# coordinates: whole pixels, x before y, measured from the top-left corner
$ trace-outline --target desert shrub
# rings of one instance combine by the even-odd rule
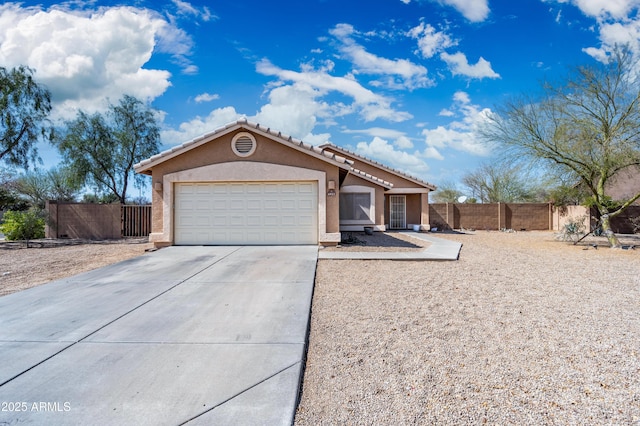
[[[4,213],[2,223],[0,226],[0,232],[4,233],[6,239],[11,241],[20,240],[28,240],[40,238],[44,238],[45,234],[45,220],[41,212],[33,209],[26,211],[8,211]]]
[[[562,230],[562,239],[566,241],[574,241],[578,239],[585,234],[587,217],[585,216],[580,216],[573,218],[569,219],[565,224]]]

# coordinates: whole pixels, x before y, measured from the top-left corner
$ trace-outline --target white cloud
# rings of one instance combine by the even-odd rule
[[[500,78],[500,75],[493,71],[490,63],[481,57],[475,65],[470,65],[465,55],[460,52],[454,54],[450,54],[443,52],[439,57],[448,64],[450,70],[453,75],[463,75],[467,77],[475,79],[490,78]]]
[[[603,19],[620,19],[627,18],[631,11],[640,7],[640,0],[560,0],[559,3],[570,3],[577,7],[586,15],[594,18]]]
[[[381,162],[394,168],[414,176],[419,177],[428,172],[429,167],[417,152],[412,154],[398,150],[386,140],[375,136],[370,143],[364,142],[357,143],[356,152],[362,155]]]
[[[488,0],[437,0],[441,3],[452,7],[459,11],[467,20],[474,22],[480,22],[485,20],[488,16],[490,12],[488,4]],[[607,1],[609,0],[602,0]]]
[[[93,11],[74,11],[58,8],[43,10],[38,7],[23,8],[17,4],[8,3],[0,6],[0,63],[9,67],[23,64],[36,69],[38,80],[51,90],[58,115],[74,114],[77,107],[92,112],[99,105],[104,107],[104,98],[110,98],[114,102],[125,93],[144,99],[153,99],[161,95],[170,85],[170,74],[167,70],[143,68],[156,50],[173,55],[176,61],[189,65],[185,57],[190,51],[193,42],[186,34],[153,11],[128,7],[101,8]]]
[[[212,131],[219,127],[244,117],[243,115],[238,113],[233,107],[226,107],[213,110],[207,117],[197,117],[187,122],[181,123],[178,130],[171,129],[162,131],[161,139],[166,147],[177,145],[185,142]]]
[[[400,149],[410,149],[414,147],[413,143],[409,138],[405,136],[402,136],[394,140],[394,145]]]
[[[355,41],[351,36],[356,33],[355,29],[350,24],[338,24],[329,32],[340,41],[339,51],[353,64],[355,74],[381,75],[386,76],[392,76],[395,78],[385,78],[377,82],[379,85],[395,89],[400,89],[404,88],[411,89],[426,87],[433,85],[433,81],[427,77],[427,70],[424,66],[416,64],[406,59],[395,59],[393,60],[375,55],[369,52],[362,46]]]
[[[596,21],[596,26],[600,41],[600,47],[587,47],[582,50],[598,61],[604,62],[608,61],[608,56],[617,45],[628,45],[635,54],[640,58],[640,0],[542,0],[544,1],[570,4],[576,7],[586,16],[592,18]]]
[[[343,130],[343,133],[350,134],[363,134],[383,139],[393,139],[393,145],[401,149],[408,149],[413,148],[413,142],[408,138],[404,132],[392,129],[377,127],[372,127],[372,128],[352,130]]]
[[[407,34],[410,37],[418,40],[419,53],[425,58],[431,58],[436,54],[458,44],[457,40],[452,39],[448,34],[443,31],[438,31],[432,26],[423,22],[419,25],[411,29]]]
[[[429,146],[424,150],[423,155],[424,157],[437,160],[444,160],[444,158],[436,148],[432,146]]]
[[[392,102],[391,98],[376,94],[364,87],[351,76],[340,77],[332,76],[324,70],[314,70],[306,67],[300,72],[281,69],[266,59],[257,62],[256,69],[260,74],[277,77],[283,82],[292,82],[307,86],[317,91],[316,96],[324,96],[331,92],[337,92],[353,99],[353,103],[349,105],[334,103],[329,106],[333,113],[339,115],[344,115],[356,112],[367,121],[373,121],[377,119],[383,119],[394,122],[401,122],[413,117],[410,113],[395,110],[391,107]]]
[[[315,100],[319,93],[306,84],[295,84],[278,87],[272,90],[269,95],[269,103],[263,106],[252,120],[287,134],[303,140],[307,140],[316,124],[318,115],[322,115],[327,106]]]
[[[198,8],[192,5],[191,3],[180,0],[172,0],[177,10],[178,15],[189,19],[194,18],[200,19],[205,22],[217,19],[217,16],[213,15],[207,7]]]
[[[187,122],[181,123],[178,130],[165,130],[162,135],[162,140],[168,145],[180,144],[219,127],[244,117],[263,126],[271,128],[309,143],[317,145],[327,142],[330,138],[330,134],[313,134],[312,131],[316,125],[317,118],[328,114],[326,105],[316,100],[317,92],[303,84],[295,84],[276,87],[269,94],[269,103],[262,106],[258,113],[253,116],[241,114],[232,107],[214,109],[205,117],[197,117]]]
[[[423,154],[426,158],[444,159],[440,150],[450,148],[479,156],[486,156],[490,154],[492,147],[477,138],[477,130],[486,122],[487,118],[491,111],[486,108],[483,109],[476,105],[472,104],[470,98],[466,92],[459,91],[454,94],[453,98],[454,102],[452,106],[449,110],[462,119],[453,121],[445,126],[439,126],[433,129],[425,129],[422,131],[427,147]]]
[[[603,62],[607,61],[607,54],[611,52],[616,46],[628,45],[637,56],[640,56],[640,19],[627,22],[618,22],[603,24],[600,25],[600,38],[601,44],[600,48],[590,47],[583,50],[596,59]]]
[[[217,94],[201,93],[203,94],[197,95],[194,99],[196,103],[207,102],[208,102],[219,99],[221,97]]]

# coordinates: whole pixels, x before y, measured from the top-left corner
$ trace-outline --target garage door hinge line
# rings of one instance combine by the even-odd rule
[[[238,248],[221,257],[214,262],[183,280],[144,302],[136,306],[128,311],[105,324],[90,333],[67,346],[50,356],[33,365],[25,370],[8,379],[0,384],[1,387],[21,376],[56,356],[79,343],[83,341],[124,317],[135,311],[145,305],[167,293],[211,267],[220,261],[240,250],[243,247],[238,247]]]

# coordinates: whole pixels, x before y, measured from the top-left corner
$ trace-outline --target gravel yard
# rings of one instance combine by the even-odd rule
[[[463,243],[459,262],[424,262],[319,260],[312,310],[310,342],[302,395],[296,418],[296,425],[339,424],[634,424],[640,423],[640,247],[635,250],[615,250],[557,242],[551,232],[479,232],[458,235],[436,234]],[[603,239],[590,238],[588,243],[604,245]],[[640,244],[638,237],[626,240],[626,244]]]

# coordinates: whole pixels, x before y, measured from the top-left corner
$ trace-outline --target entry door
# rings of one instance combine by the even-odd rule
[[[390,229],[406,229],[406,196],[402,195],[390,195]]]

